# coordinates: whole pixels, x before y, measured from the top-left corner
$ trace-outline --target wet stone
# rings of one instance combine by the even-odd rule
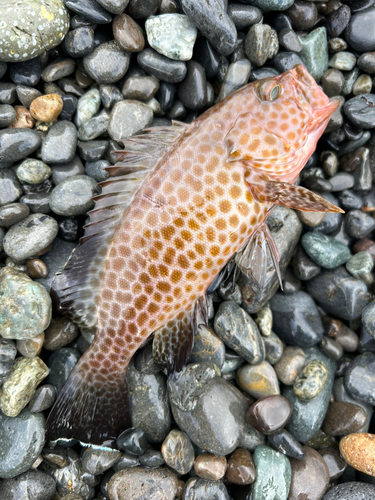
[[[278,51],[278,40],[276,32],[268,25],[256,24],[250,28],[245,40],[245,48],[246,54],[251,63],[257,66],[263,66],[268,58],[274,57]]]
[[[291,416],[292,408],[288,400],[282,396],[276,395],[259,399],[251,405],[246,415],[246,419],[249,424],[260,432],[267,435],[269,434],[273,434],[283,427]]]
[[[319,81],[324,72],[328,69],[328,50],[326,29],[324,27],[320,27],[311,32],[307,35],[303,36],[299,36],[299,40],[302,46],[302,50],[299,54],[303,62],[310,73],[317,81]]]
[[[96,1],[92,0],[68,0],[64,3],[69,9],[83,17],[87,21],[97,24],[105,24],[110,22],[112,18],[108,11],[102,7]]]
[[[327,434],[333,436],[341,436],[356,432],[361,430],[365,424],[367,418],[366,413],[360,406],[347,402],[334,402],[329,405],[327,413],[321,429]]]
[[[34,414],[25,408],[17,417],[9,417],[0,412],[0,478],[13,478],[24,472],[28,471],[41,452],[45,442],[45,419],[42,413]]]
[[[77,338],[78,334],[78,327],[67,318],[58,316],[59,317],[54,318],[48,328],[46,329],[45,334],[44,348],[51,351],[54,351],[58,349],[67,345]]]
[[[302,235],[301,242],[304,250],[313,261],[320,266],[327,269],[331,269],[339,266],[347,262],[350,257],[350,250],[343,244],[331,237],[317,232],[309,232]],[[375,228],[375,221],[374,226]]]
[[[0,162],[6,162],[10,161],[12,162],[20,160],[34,152],[41,144],[41,138],[39,134],[33,130],[21,129],[12,128],[14,129],[6,129],[0,131],[0,148],[1,152],[0,157]]]
[[[371,476],[375,477],[375,461],[374,457],[375,447],[375,435],[367,433],[354,433],[348,435],[341,439],[339,446],[340,452],[345,461],[352,467]]]
[[[316,450],[306,446],[304,450],[306,454],[305,458],[300,460],[292,458],[290,460],[292,475],[291,484],[288,499],[291,500],[298,500],[302,495],[309,500],[320,500],[327,489],[329,481],[329,473],[328,468],[324,460]]]
[[[341,477],[347,466],[345,462],[340,456],[337,450],[333,448],[324,448],[319,450],[319,452],[323,458],[327,466],[329,473],[330,478],[330,482],[331,482]]]
[[[279,379],[283,384],[288,385],[292,385],[298,375],[301,371],[305,363],[305,353],[300,347],[286,346],[280,360],[273,366]]]
[[[345,219],[345,225],[348,235],[354,238],[358,239],[362,239],[368,236],[375,228],[375,222],[374,218],[360,210],[352,210],[346,214]]]
[[[16,117],[16,112],[13,106],[12,106],[8,104],[3,104],[1,105],[0,106],[0,128],[5,128],[10,126],[14,121]]]
[[[76,349],[64,347],[52,353],[52,354],[48,359],[47,364],[50,368],[50,372],[46,382],[54,386],[57,395],[60,393],[70,373],[79,359],[80,353]]]
[[[359,127],[363,129],[370,129],[375,127],[375,94],[366,94],[364,95],[356,96],[346,102],[343,109],[345,114],[348,118],[354,125]]]
[[[350,190],[346,190],[341,193],[338,199],[339,201],[340,207],[342,207],[345,211],[355,209],[361,209],[363,205],[363,199],[361,195]]]
[[[68,59],[63,59],[53,63],[45,67],[41,75],[43,80],[48,83],[53,82],[70,75],[75,71],[76,63],[73,59],[67,58]],[[46,92],[46,94],[50,94],[50,92]]]
[[[229,66],[223,82],[221,86],[219,95],[218,96],[218,101],[219,101],[225,98],[233,92],[237,90],[248,82],[249,77],[251,69],[251,64],[248,60],[244,59],[239,60],[234,62]]]
[[[353,94],[354,96],[358,96],[364,94],[368,94],[371,92],[372,86],[372,81],[370,76],[366,74],[363,74],[358,77],[353,86]]]
[[[64,40],[64,47],[66,51],[71,57],[76,58],[81,58],[86,56],[90,54],[94,47],[94,30],[89,27],[80,27],[71,31],[70,30]]]
[[[293,269],[295,276],[299,279],[303,281],[308,281],[316,276],[320,273],[321,267],[311,260],[309,256],[306,254],[301,245],[299,245],[294,255],[293,262]]]
[[[265,349],[266,359],[271,365],[275,365],[281,357],[284,349],[284,345],[280,338],[273,332],[267,337],[263,338]],[[285,283],[284,285],[284,292],[285,290]]]
[[[101,474],[116,464],[121,457],[121,452],[114,450],[106,450],[94,449],[90,447],[83,452],[81,459],[82,464],[82,468],[86,471],[95,476]]]
[[[38,56],[27,61],[18,63],[14,63],[10,65],[10,76],[12,80],[15,84],[20,85],[32,86],[37,85],[40,79],[42,70],[41,60]]]
[[[257,326],[250,316],[242,309],[238,305],[231,301],[224,301],[220,306],[214,321],[214,328],[217,335],[222,339],[225,344],[236,352],[251,364],[256,364],[264,360],[265,354],[264,345]]]
[[[106,134],[108,124],[109,120],[109,114],[107,110],[103,109],[100,113],[82,124],[78,131],[78,139],[82,141],[89,141]]]
[[[132,76],[127,79],[122,89],[122,94],[125,99],[134,99],[139,100],[145,102],[150,100],[157,92],[159,88],[159,83],[157,79],[153,77],[141,76]]]
[[[174,500],[177,490],[178,480],[176,475],[169,469],[164,467],[156,469],[149,469],[145,467],[136,467],[122,470],[113,475],[108,484],[108,496],[110,500],[125,500],[139,497],[140,495],[145,498],[149,498],[156,493],[161,500]]]
[[[139,27],[129,15],[123,13],[122,15],[116,16],[112,24],[113,31],[114,37],[116,41],[120,48],[128,52],[140,52],[144,47],[145,42],[143,34]]]
[[[35,123],[34,120],[31,115],[29,110],[25,107],[19,105],[14,108],[16,112],[16,117],[10,128],[21,129],[33,128]]]
[[[307,284],[307,292],[323,307],[325,311],[339,318],[349,320],[359,318],[364,307],[366,306],[370,299],[368,292],[367,287],[363,281],[350,275],[343,266],[333,270],[325,270],[319,275],[311,280]]]
[[[327,22],[326,26],[328,35],[331,37],[336,37],[343,33],[350,20],[351,14],[351,8],[347,5],[341,5],[338,9],[331,13],[327,17]]]
[[[366,352],[355,357],[348,367],[345,373],[344,380],[345,387],[351,397],[357,400],[367,403],[375,404],[375,392],[374,388],[375,386],[374,382],[375,372],[375,354],[370,352]]]
[[[51,191],[50,206],[53,212],[65,216],[72,216],[84,214],[94,206],[92,199],[95,194],[99,194],[99,190],[96,181],[90,177],[83,175],[78,175],[69,178],[63,181]]]
[[[73,123],[66,120],[56,122],[51,128],[50,128],[44,141],[43,142],[41,150],[41,158],[46,164],[57,163],[68,163],[73,160],[75,154],[77,143],[77,131]]]
[[[163,457],[161,453],[161,452],[149,448],[144,454],[139,457],[140,464],[150,468],[156,468],[161,466],[165,464]]]
[[[74,96],[69,94],[69,95],[62,96],[63,106],[63,108],[59,116],[60,120],[71,120],[76,111],[77,107],[77,98]]]
[[[375,7],[371,7],[353,15],[344,33],[345,39],[352,48],[360,53],[375,50],[375,35],[371,28],[374,24],[375,20]]]
[[[85,167],[85,173],[96,181],[101,182],[105,180],[109,177],[109,173],[104,169],[112,165],[106,160],[101,159],[96,161],[90,162],[86,162]]]
[[[261,21],[262,15],[261,10],[256,7],[252,5],[245,5],[237,3],[228,5],[227,13],[234,23],[237,29],[240,30],[248,27]]]
[[[113,140],[120,140],[120,139],[134,134],[150,125],[153,117],[153,112],[147,105],[138,101],[129,100],[125,100],[119,102],[113,107],[108,125],[108,133]]]
[[[252,486],[252,498],[255,500],[264,500],[267,496],[275,498],[287,499],[291,481],[291,476],[292,472],[289,460],[285,455],[278,452],[267,446],[258,446],[253,455],[255,465],[257,472],[257,476]]]
[[[315,24],[317,20],[318,12],[317,8],[314,2],[310,1],[306,1],[296,0],[293,4],[286,12],[287,16],[288,16],[294,29],[300,31],[306,31],[311,29]]]
[[[182,0],[181,5],[184,12],[193,22],[201,33],[205,36],[220,54],[226,56],[232,53],[234,49],[237,37],[237,33],[235,25],[224,9],[224,5],[217,3],[212,0],[207,1],[197,0]]]
[[[255,398],[258,399],[267,396],[276,395],[280,393],[279,385],[277,377],[273,367],[266,360],[256,365],[244,364],[237,372],[237,382],[239,387]]]
[[[64,495],[73,495],[73,500],[77,495],[84,499],[93,498],[94,494],[94,489],[85,482],[83,478],[88,479],[88,473],[84,473],[79,457],[75,450],[71,448],[64,450],[60,448],[58,452],[48,453],[48,462],[52,461],[53,466],[56,462],[57,468],[53,467],[51,471],[51,476],[55,479],[58,492],[60,496],[64,498]]]
[[[293,385],[293,390],[298,398],[305,401],[315,398],[323,389],[328,377],[328,372],[324,363],[319,360],[312,360],[306,365],[296,379]]]
[[[55,401],[56,397],[56,394],[54,386],[50,384],[46,384],[37,388],[29,401],[28,408],[31,413],[37,413],[45,410],[51,407]]]
[[[123,451],[129,454],[134,455],[141,455],[146,452],[147,446],[147,437],[145,431],[140,428],[133,427],[127,430],[120,434],[116,441],[118,447]]]
[[[100,98],[100,93],[98,89],[94,88],[86,92],[83,96],[78,99],[77,106],[77,111],[75,117],[75,123],[78,128],[85,122],[89,120],[96,115],[100,108],[101,99]]]
[[[100,140],[96,140],[88,141],[79,141],[77,147],[78,152],[81,158],[87,161],[97,161],[101,159],[104,155],[108,149],[109,141],[107,140]]]
[[[13,479],[6,479],[1,482],[0,487],[0,496],[5,499],[10,500],[17,500],[22,498],[30,500],[52,500],[56,492],[56,485],[54,480],[49,475],[37,470],[31,470],[19,475]]]
[[[190,440],[186,434],[178,430],[171,430],[163,442],[161,450],[165,463],[179,474],[185,474],[189,472],[193,465],[195,457],[194,449]]]
[[[187,71],[186,63],[182,61],[174,61],[158,53],[152,49],[148,48],[142,51],[137,57],[138,65],[153,76],[162,81],[173,83],[181,82],[185,78]]]
[[[301,459],[305,458],[306,454],[302,446],[289,432],[284,429],[280,429],[280,430],[273,434],[268,436],[268,440],[273,447],[278,451],[289,457],[297,459]]]
[[[57,118],[61,112],[63,107],[63,102],[60,96],[56,94],[48,94],[37,98],[32,101],[30,105],[30,112],[33,118],[40,121],[47,123],[53,123]]]
[[[345,51],[335,53],[333,57],[329,60],[329,66],[338,70],[347,71],[351,71],[355,67],[356,61],[356,57],[352,53]]]
[[[241,448],[237,448],[229,458],[228,461],[228,465],[226,474],[226,478],[230,483],[242,485],[247,485],[252,483],[255,479],[256,475],[256,471],[253,460],[249,451],[245,449]]]
[[[11,104],[15,101],[17,97],[16,92],[16,85],[12,83],[6,83],[0,82],[0,102],[4,104]]]
[[[125,74],[129,68],[130,55],[119,47],[115,40],[101,44],[96,48],[87,56],[83,60],[84,69],[90,77],[98,83],[103,84],[109,84],[119,81]]]
[[[7,340],[0,337],[0,384],[1,386],[8,375],[13,366],[14,360],[17,354],[16,344],[11,340]]]
[[[105,109],[112,109],[115,104],[123,99],[120,89],[114,85],[100,85],[99,89],[100,93],[100,96],[102,104]]]
[[[346,265],[346,269],[355,277],[361,278],[363,276],[372,271],[374,266],[374,262],[370,254],[364,251],[365,252],[359,252],[353,256],[347,261]]]
[[[21,182],[25,182],[29,184],[39,184],[43,182],[51,176],[51,170],[49,166],[40,160],[32,159],[26,159],[19,164],[15,169],[15,172],[18,178]]]
[[[327,337],[324,336],[321,341],[319,345],[323,352],[328,356],[336,361],[343,357],[343,349],[340,343],[339,343],[335,340],[331,338]]]
[[[318,343],[321,339],[324,332],[322,323],[316,306],[312,298],[304,292],[299,291],[293,294],[285,295],[281,293],[277,293],[271,298],[270,303],[274,320],[274,328],[275,332],[282,340],[288,344],[295,345],[302,347],[309,347]]]
[[[17,340],[17,349],[19,353],[23,356],[27,358],[33,358],[39,355],[43,346],[45,336],[43,332],[31,339],[23,339]]]
[[[195,363],[204,362],[213,363],[221,369],[225,360],[225,346],[221,339],[216,335],[213,329],[209,326],[202,325],[198,328],[198,332],[195,334],[194,341],[194,345],[189,359],[189,363]]]
[[[367,483],[361,482],[351,481],[353,482],[347,482],[334,486],[327,492],[323,498],[323,500],[361,500],[365,498],[372,498],[375,494],[375,485]]]
[[[359,68],[370,75],[371,75],[375,74],[375,52],[369,52],[361,55],[358,59],[357,64]],[[371,87],[370,89],[369,93],[371,91]]]
[[[206,105],[207,97],[207,82],[203,67],[198,63],[194,61],[188,61],[186,65],[187,67],[187,73],[185,79],[178,87],[177,95],[184,106],[191,110],[200,110]]]
[[[17,201],[20,197],[22,193],[22,189],[13,170],[8,168],[0,169],[0,205],[6,205],[13,202]]]

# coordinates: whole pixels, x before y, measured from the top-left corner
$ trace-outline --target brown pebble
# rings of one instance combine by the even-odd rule
[[[305,445],[315,449],[318,450],[322,448],[331,447],[337,446],[337,442],[335,438],[326,434],[320,429],[312,438],[305,443]]]
[[[292,476],[288,499],[289,500],[321,500],[328,487],[329,481],[329,470],[322,456],[315,450],[309,447],[305,446],[303,448],[306,453],[306,457],[302,459],[289,458],[292,470]]]
[[[251,454],[247,449],[237,448],[230,457],[228,461],[228,466],[226,474],[226,479],[231,483],[241,485],[247,485],[253,483],[256,477],[256,471]]]
[[[322,429],[326,434],[334,436],[341,436],[355,432],[361,429],[365,425],[367,418],[366,412],[358,405],[346,402],[335,402],[330,403],[322,426]]]
[[[227,461],[225,457],[221,456],[217,456],[210,453],[201,453],[196,459],[194,465],[194,470],[197,475],[203,479],[207,480],[211,480],[215,481],[220,479],[224,476],[227,469]]]
[[[70,321],[65,317],[57,317],[53,319],[50,325],[45,332],[45,337],[44,348],[48,350],[53,351],[65,346],[73,341],[78,335],[78,328],[75,324]]]
[[[63,106],[63,102],[60,96],[56,94],[49,94],[38,97],[31,102],[30,108],[30,112],[33,118],[39,121],[47,123],[53,123],[58,117],[62,110]]]
[[[353,249],[353,253],[358,253],[362,251],[366,251],[369,252],[375,263],[375,242],[369,239],[365,238],[358,241],[354,244]]]
[[[341,439],[339,446],[340,452],[345,461],[352,467],[367,474],[375,477],[375,435],[368,433],[354,433],[348,435]]]
[[[131,52],[139,52],[144,49],[145,41],[144,37],[138,26],[134,21],[129,15],[123,13],[115,17],[112,24],[113,32],[114,37],[118,45],[124,50]]]
[[[301,222],[307,226],[311,227],[315,227],[319,225],[323,220],[325,216],[325,212],[309,212],[297,211],[298,218],[299,218]]]
[[[280,381],[286,385],[292,385],[304,366],[306,358],[304,351],[299,347],[287,346],[284,351],[280,359],[274,366],[277,375]]]
[[[332,338],[336,338],[337,334],[342,326],[342,322],[339,320],[331,318],[328,316],[324,316],[322,319],[324,330],[325,335],[326,335]]]
[[[75,78],[78,85],[83,89],[85,89],[89,87],[94,81],[84,70],[83,68],[79,67],[78,67],[75,72]]]
[[[22,356],[29,358],[33,358],[39,355],[42,349],[45,337],[45,333],[43,332],[36,336],[30,339],[21,340],[17,340],[17,349]]]
[[[288,400],[284,397],[279,395],[275,395],[262,398],[258,400],[251,406],[247,412],[246,417],[247,422],[258,431],[266,435],[273,434],[286,425],[292,414],[292,406]]]
[[[48,269],[45,263],[39,259],[32,259],[27,262],[26,267],[26,272],[28,276],[34,279],[43,278],[47,277],[48,275]]]
[[[319,449],[319,453],[325,461],[328,468],[329,473],[330,477],[330,482],[336,480],[342,475],[345,470],[347,466],[346,462],[341,458],[338,451],[331,447]]]
[[[182,498],[185,486],[185,482],[180,479],[178,479],[177,487],[176,498]]]
[[[14,107],[14,108],[16,112],[16,117],[14,121],[10,126],[10,128],[33,128],[34,126],[34,120],[31,115],[29,110],[24,106],[19,105]]]

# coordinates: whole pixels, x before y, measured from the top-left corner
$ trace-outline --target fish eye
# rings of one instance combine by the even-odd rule
[[[273,81],[266,81],[259,85],[258,90],[259,95],[262,100],[267,101],[273,101],[277,99],[280,95],[281,91],[281,86]]]

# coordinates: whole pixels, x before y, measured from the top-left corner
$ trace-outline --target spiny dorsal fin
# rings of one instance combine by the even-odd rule
[[[104,266],[114,234],[134,196],[150,172],[155,168],[171,146],[182,136],[186,125],[178,122],[169,127],[157,127],[145,130],[143,134],[124,139],[125,150],[116,152],[121,160],[115,165],[107,168],[110,178],[100,184],[102,193],[94,198],[95,206],[93,210],[89,212],[90,222],[85,227],[84,235],[81,239],[79,245],[72,254],[63,271],[57,274],[53,282],[51,292],[55,302],[60,310],[65,312],[79,325],[83,327],[93,327],[96,323],[96,304],[102,278]]]

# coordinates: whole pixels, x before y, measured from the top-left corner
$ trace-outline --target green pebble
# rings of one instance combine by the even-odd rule
[[[331,58],[329,62],[329,66],[336,69],[344,71],[352,71],[356,64],[356,58],[353,53],[342,51],[342,52],[338,52]]]
[[[297,36],[302,46],[302,49],[299,55],[309,72],[317,82],[319,82],[323,74],[328,68],[328,48],[327,33],[325,27],[320,27],[311,32],[307,35],[303,36]]]
[[[43,182],[49,178],[51,174],[51,170],[49,166],[40,160],[34,159],[26,159],[17,166],[14,169],[18,179],[22,182],[30,184],[39,184]]]
[[[12,339],[30,339],[42,333],[48,326],[51,320],[52,308],[52,302],[50,296],[45,288],[41,285],[32,280],[25,274],[10,267],[5,267],[0,270],[0,334],[3,338]]]
[[[342,243],[327,235],[322,234],[318,232],[307,232],[302,236],[301,241],[304,250],[313,261],[320,266],[326,269],[333,269],[347,262],[351,256],[349,248]]]
[[[353,256],[347,261],[346,266],[347,271],[355,277],[359,277],[363,276],[371,272],[374,266],[373,260],[369,252],[365,251],[361,251],[363,252],[359,252]]]
[[[283,454],[274,450],[267,446],[257,446],[253,455],[253,458],[257,473],[256,479],[252,486],[252,500],[287,500],[291,482],[291,466],[288,458]]]
[[[301,373],[296,379],[293,386],[294,394],[300,399],[306,401],[315,398],[323,389],[328,377],[328,372],[327,368],[323,362],[319,360],[311,360],[304,368]]]
[[[99,111],[101,102],[100,93],[98,89],[91,89],[78,99],[76,115],[75,116],[75,123],[78,128],[85,122],[94,116]]]

